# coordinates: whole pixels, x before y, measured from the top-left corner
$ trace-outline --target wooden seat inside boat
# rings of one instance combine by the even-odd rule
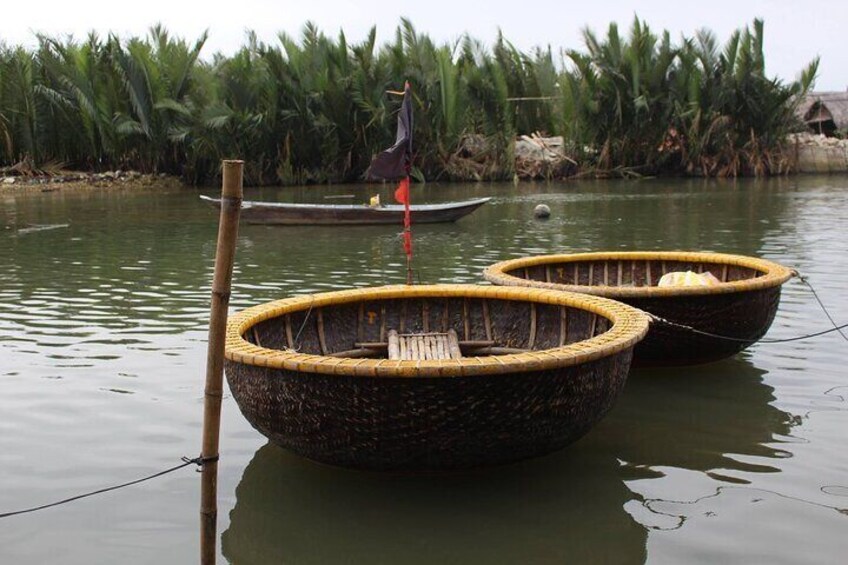
[[[390,360],[425,360],[458,359],[462,357],[457,332],[452,329],[445,333],[432,333],[400,334],[395,330],[389,330],[388,335],[388,355]]]
[[[434,361],[517,354],[563,346],[590,338],[608,331],[611,326],[610,320],[589,310],[577,307],[475,296],[463,297],[446,296],[434,297],[413,297],[364,300],[352,304],[312,306],[262,320],[245,333],[244,338],[251,343],[266,348],[337,358],[385,359],[397,361]]]

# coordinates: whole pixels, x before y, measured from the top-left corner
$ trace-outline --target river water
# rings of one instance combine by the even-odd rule
[[[728,360],[699,367],[633,372],[615,409],[583,439],[557,454],[507,467],[442,476],[396,476],[347,471],[313,464],[272,446],[246,423],[228,394],[224,401],[219,476],[219,552],[230,563],[678,563],[683,562],[836,563],[848,556],[848,384],[846,344],[836,333],[808,341],[757,345]],[[191,190],[106,189],[75,192],[0,193],[0,513],[38,505],[154,473],[199,453],[207,319],[217,217]],[[800,177],[738,182],[664,180],[522,184],[427,185],[412,192],[419,203],[492,195],[492,202],[457,224],[414,227],[416,278],[422,282],[481,282],[481,269],[495,261],[530,254],[591,250],[685,249],[740,253],[777,261],[805,273],[838,322],[848,321],[848,212],[848,177]],[[197,563],[199,475],[187,468],[150,482],[39,512],[4,519],[0,525],[0,563]],[[241,226],[232,300],[234,309],[296,293],[403,282],[406,266],[396,227],[276,227]],[[796,280],[788,282],[769,338],[785,338],[827,329],[828,323],[808,289]],[[247,198],[335,202],[323,196],[369,196],[364,187],[248,190]],[[540,202],[551,206],[551,220],[534,221],[531,210]]]

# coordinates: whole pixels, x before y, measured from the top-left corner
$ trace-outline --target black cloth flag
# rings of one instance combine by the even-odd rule
[[[405,177],[409,174],[411,164],[412,146],[413,119],[411,95],[411,88],[408,82],[405,82],[403,99],[398,116],[396,140],[393,145],[375,156],[366,174],[367,180],[395,180]]]

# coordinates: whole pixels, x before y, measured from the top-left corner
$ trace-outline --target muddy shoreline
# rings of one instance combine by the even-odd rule
[[[162,174],[146,174],[133,171],[124,171],[118,170],[101,173],[65,172],[50,175],[28,176],[0,176],[0,193],[75,191],[89,189],[141,188],[168,189],[184,187],[185,185],[179,177]]]

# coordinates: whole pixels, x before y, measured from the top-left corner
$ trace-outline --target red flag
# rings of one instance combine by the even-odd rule
[[[409,202],[409,177],[404,177],[399,183],[394,195],[395,200],[400,204],[408,206]]]
[[[398,203],[404,204],[404,223],[403,242],[404,250],[407,256],[408,260],[411,260],[412,254],[411,214],[410,207],[410,180],[408,176],[400,181],[394,195],[395,199]]]

